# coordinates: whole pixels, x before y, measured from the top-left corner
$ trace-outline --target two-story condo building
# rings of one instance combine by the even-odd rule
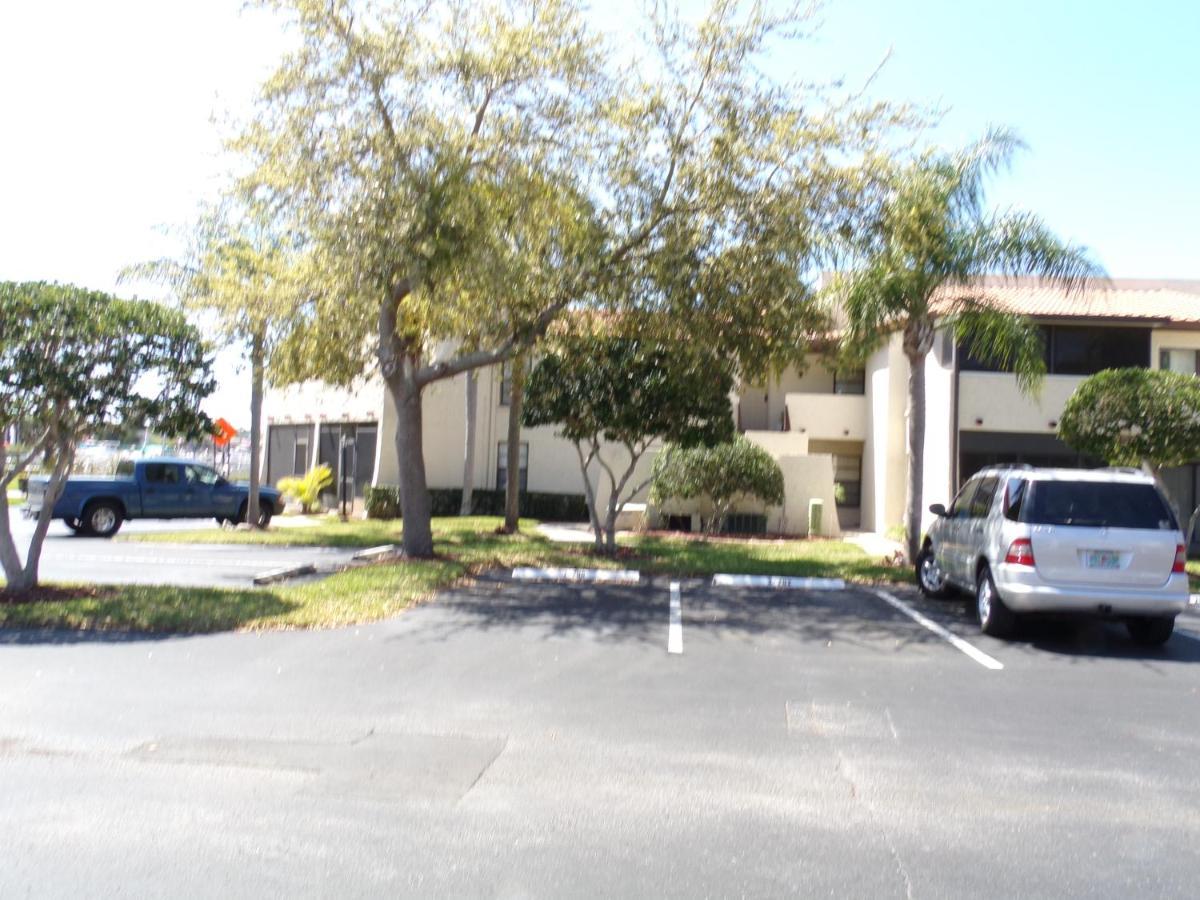
[[[1014,376],[972,358],[943,331],[926,359],[927,425],[925,452],[925,503],[947,502],[960,482],[985,464],[1005,462],[1068,466],[1100,464],[1082,457],[1055,437],[1057,420],[1069,396],[1085,377],[1108,367],[1141,366],[1200,373],[1200,281],[1120,280],[1070,295],[1030,280],[986,285],[992,298],[1006,309],[1035,318],[1043,331],[1048,374],[1037,395],[1023,395]],[[908,364],[896,336],[870,357],[862,371],[832,371],[814,355],[805,370],[791,369],[761,385],[742,385],[732,402],[739,430],[772,453],[784,469],[787,501],[782,511],[747,508],[743,523],[757,521],[773,533],[805,533],[809,500],[817,497],[838,514],[824,516],[823,534],[853,527],[883,533],[902,523],[907,468],[906,423]],[[393,435],[395,418],[381,382],[373,379],[346,391],[312,383],[270,392],[266,404],[266,473],[271,483],[324,461],[340,472],[342,437],[352,438],[353,458],[345,473],[360,494],[365,484],[395,484],[398,470]],[[465,376],[433,385],[425,394],[425,457],[430,487],[461,487],[465,444]],[[508,367],[480,371],[475,452],[477,488],[504,486],[508,413]],[[522,430],[521,483],[530,491],[583,494],[575,449],[548,427]],[[1194,465],[1166,472],[1166,482],[1180,510],[1190,511],[1200,499],[1200,473]]]

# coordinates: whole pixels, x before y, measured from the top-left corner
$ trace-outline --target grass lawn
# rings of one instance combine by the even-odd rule
[[[467,576],[490,568],[526,565],[628,567],[654,574],[705,577],[715,573],[817,575],[863,582],[910,582],[909,569],[883,566],[853,545],[833,540],[698,540],[657,534],[624,538],[619,559],[594,556],[589,545],[554,544],[535,530],[536,523],[523,520],[519,535],[496,535],[499,518],[445,518],[433,520],[437,560],[374,564],[349,570],[312,583],[284,584],[262,589],[216,589],[155,586],[116,586],[79,589],[77,597],[20,603],[0,601],[0,626],[128,630],[193,633],[239,629],[324,627],[368,621],[390,616]],[[402,523],[372,521],[330,522],[307,528],[277,528],[264,533],[231,530],[160,533],[127,536],[126,540],[291,545],[372,546],[399,541]]]

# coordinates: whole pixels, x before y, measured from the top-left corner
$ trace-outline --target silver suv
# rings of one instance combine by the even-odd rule
[[[982,632],[999,637],[1011,636],[1021,614],[1035,612],[1074,613],[1123,618],[1133,639],[1147,645],[1163,644],[1171,637],[1176,615],[1187,608],[1189,593],[1184,540],[1172,507],[1153,477],[1136,469],[1069,470],[1022,467],[991,467],[978,472],[960,489],[949,510],[936,503],[929,508],[938,517],[930,529],[915,564],[918,584],[925,595],[940,599],[956,588],[974,593]]]

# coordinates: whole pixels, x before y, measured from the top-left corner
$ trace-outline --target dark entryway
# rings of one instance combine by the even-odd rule
[[[989,432],[960,432],[958,481],[960,486],[981,469],[990,465],[1025,464],[1037,467],[1092,468],[1103,466],[1103,461],[1077,452],[1052,434]]]
[[[270,425],[268,429],[267,454],[267,482],[275,486],[281,478],[294,476],[303,476],[312,465],[312,446],[314,426],[310,424],[304,425]]]
[[[340,486],[344,480],[348,493],[357,498],[363,496],[366,486],[371,484],[374,474],[377,447],[378,427],[375,422],[324,424],[319,428],[319,462],[329,466],[334,474],[334,481],[328,490],[322,493],[322,500],[329,508],[336,505]],[[347,454],[342,454],[343,438],[348,439]]]

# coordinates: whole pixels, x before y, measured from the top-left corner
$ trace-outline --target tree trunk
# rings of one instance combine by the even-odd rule
[[[398,334],[397,319],[400,305],[412,290],[408,280],[402,280],[394,286],[390,296],[381,302],[379,314],[379,343],[377,349],[381,372],[396,413],[395,444],[398,462],[404,553],[411,558],[433,557],[431,518],[431,502],[427,486],[423,452],[422,385],[418,379],[419,350]]]
[[[478,376],[473,369],[466,373],[465,442],[464,451],[462,494],[460,509],[460,516],[468,516],[472,514],[475,465],[476,421],[478,389]]]
[[[926,413],[925,366],[926,356],[932,347],[934,335],[934,322],[930,319],[922,317],[908,321],[903,337],[903,350],[909,363],[907,440],[908,456],[908,471],[905,508],[906,548],[909,560],[915,560],[920,547],[923,500],[923,480]]]
[[[259,528],[260,510],[260,466],[264,372],[265,362],[265,338],[262,331],[258,329],[252,337],[251,348],[251,424],[249,486],[246,522],[253,529]]]
[[[53,508],[60,497],[73,464],[74,452],[74,441],[59,441],[57,445],[57,457],[47,486],[43,504],[28,548],[24,565],[20,561],[12,536],[7,501],[3,514],[0,518],[0,563],[3,567],[7,592],[11,594],[23,594],[37,587],[41,551],[52,517]]]
[[[395,439],[399,470],[401,512],[403,523],[403,545],[406,556],[413,558],[427,558],[433,555],[431,520],[431,501],[427,486],[423,450],[422,392],[414,377],[416,368],[412,359],[406,357],[397,376],[387,382],[397,416]]]
[[[525,354],[522,352],[513,357],[511,362],[512,370],[507,438],[506,484],[504,532],[510,534],[517,532],[519,520],[520,474],[520,433],[525,375]]]

